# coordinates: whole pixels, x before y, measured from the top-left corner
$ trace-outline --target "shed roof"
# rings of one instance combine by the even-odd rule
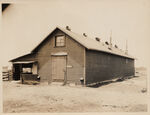
[[[28,56],[33,56],[35,54],[33,53],[29,53],[18,57],[8,61],[11,62],[20,62],[21,57],[22,58],[26,58]],[[29,60],[32,61],[34,60]],[[26,61],[28,61],[27,59]],[[25,61],[25,60],[24,59],[24,61]]]
[[[58,29],[62,31],[69,36],[82,45],[86,48],[90,50],[100,51],[116,55],[129,58],[134,59],[134,57],[130,55],[125,53],[125,51],[118,49],[120,48],[111,47],[111,49],[108,48],[110,47],[102,42],[99,42],[93,39],[88,37],[88,36],[86,37],[82,35],[76,33],[63,28],[57,26],[49,35],[53,33],[56,29]],[[32,51],[32,52],[36,51],[34,50],[37,49],[40,44],[46,39],[48,38],[46,37],[43,41],[38,44]]]

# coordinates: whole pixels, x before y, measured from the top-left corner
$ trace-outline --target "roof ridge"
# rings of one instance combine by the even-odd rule
[[[129,55],[130,54],[125,54],[125,52],[121,51],[118,49],[112,46],[114,48],[110,49],[108,48],[110,47],[103,42],[99,42],[95,40],[90,37],[86,36],[88,37],[86,37],[81,34],[74,32],[70,30],[68,30],[59,26],[56,26],[51,32],[48,36],[52,33],[57,29],[61,30],[63,32],[72,38],[86,48],[90,50],[93,50],[100,51],[112,54],[121,56],[129,58],[134,59],[134,57]],[[42,42],[31,51],[32,52],[46,39],[48,38],[46,37]],[[116,50],[113,49],[115,48]]]

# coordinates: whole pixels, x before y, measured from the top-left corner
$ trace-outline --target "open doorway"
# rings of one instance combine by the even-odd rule
[[[21,65],[19,64],[13,64],[13,80],[20,80],[21,69]]]

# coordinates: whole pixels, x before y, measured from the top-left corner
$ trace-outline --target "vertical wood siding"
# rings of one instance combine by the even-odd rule
[[[38,48],[36,54],[37,52],[37,57],[36,57],[38,61],[38,72],[41,78],[41,82],[49,82],[49,84],[52,80],[51,69],[52,64],[51,66],[52,58],[51,53],[66,52],[67,52],[67,65],[72,66],[71,68],[67,68],[67,81],[68,83],[71,82],[78,84],[80,84],[80,78],[84,76],[84,47],[82,46],[71,38],[63,33],[62,31],[58,30],[57,30],[51,34],[46,41],[44,41],[42,45]],[[55,47],[55,36],[58,35],[65,35],[66,37],[66,43],[65,47]]]
[[[86,55],[86,84],[95,83],[95,82],[99,82],[111,79],[113,78],[120,77],[130,76],[134,75],[134,60],[118,56],[109,54],[108,53],[100,52],[89,50],[87,50]]]
[[[65,77],[66,65],[66,56],[53,56],[52,59],[52,67],[51,65],[52,69],[52,75],[51,73],[52,77],[52,80],[55,81],[59,80],[64,81]]]

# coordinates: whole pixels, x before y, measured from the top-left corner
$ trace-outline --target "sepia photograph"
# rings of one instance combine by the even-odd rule
[[[87,113],[96,112],[100,113],[105,112],[124,112],[128,113],[133,112],[148,112],[149,93],[148,89],[149,83],[149,78],[148,73],[150,61],[150,56],[149,52],[150,48],[150,14],[150,0],[48,0],[44,1],[40,0],[34,1],[33,0],[23,1],[18,1],[12,2],[1,2],[1,33],[0,52],[2,53],[0,65],[1,79],[1,87],[2,113]]]

